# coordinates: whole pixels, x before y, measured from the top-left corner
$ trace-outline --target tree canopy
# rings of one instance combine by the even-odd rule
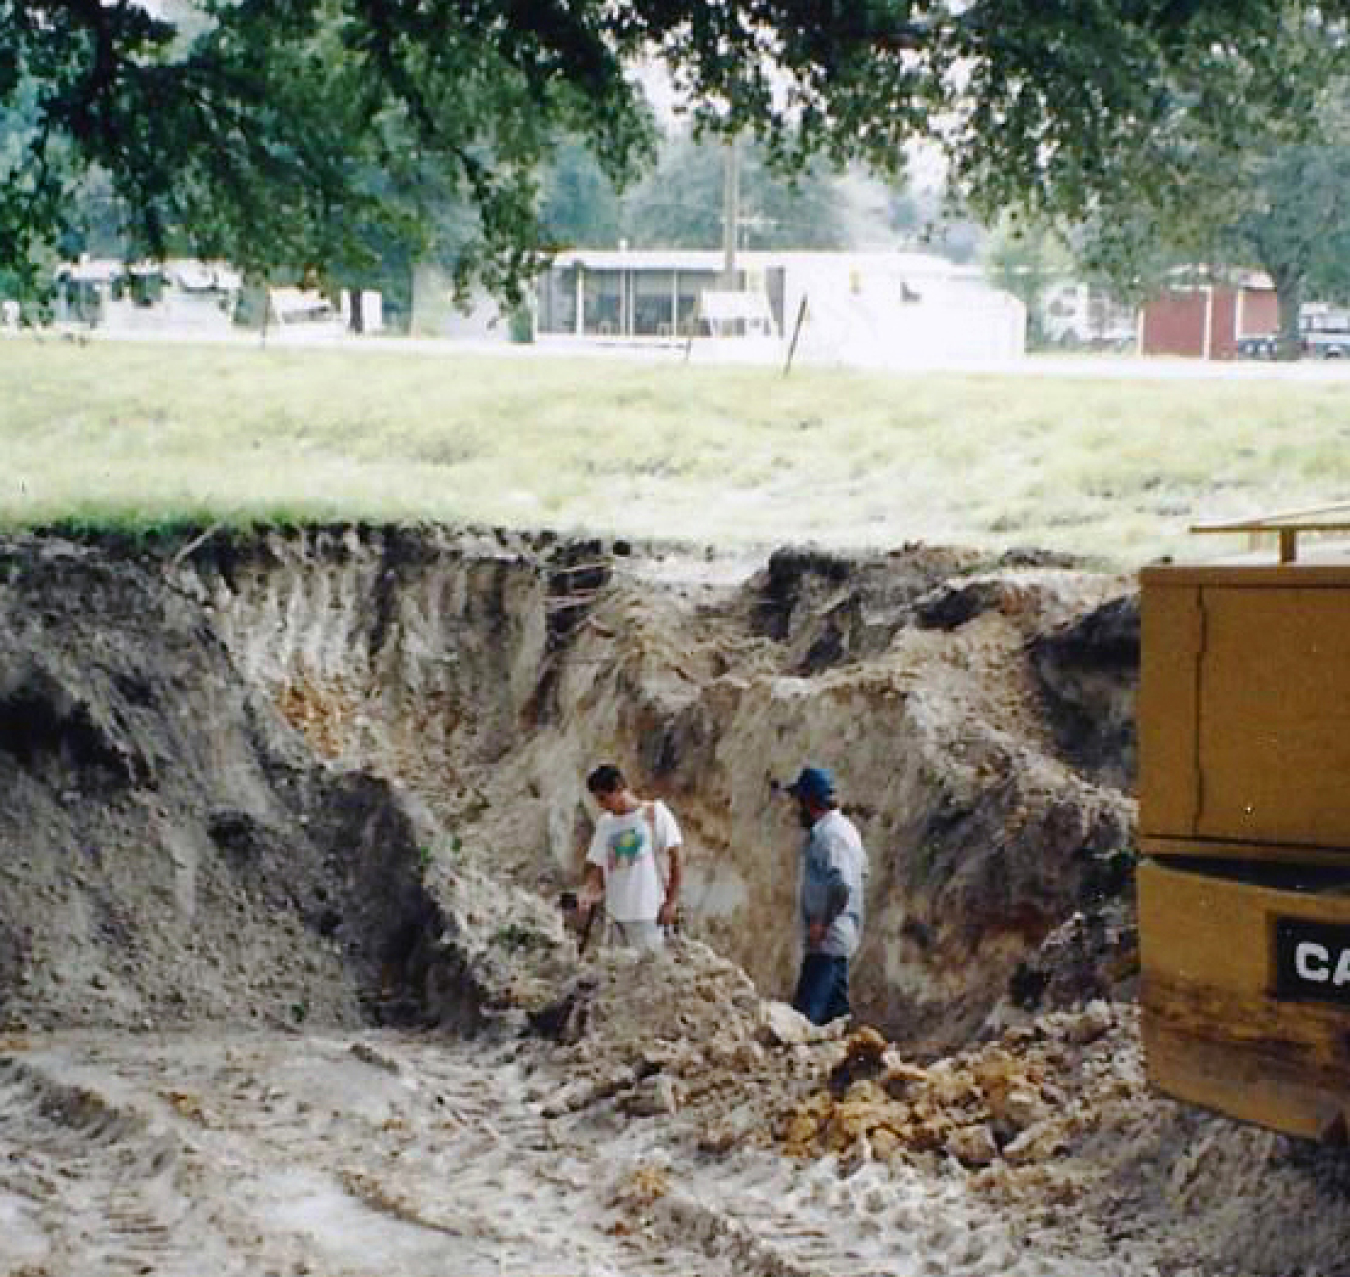
[[[350,263],[392,235],[413,246],[435,226],[428,201],[448,198],[463,213],[451,236],[459,273],[508,291],[528,273],[542,242],[540,168],[563,136],[586,143],[616,183],[630,178],[653,151],[653,123],[632,69],[643,59],[665,63],[698,128],[753,135],[776,164],[801,168],[814,156],[896,170],[908,141],[932,137],[947,150],[955,183],[980,211],[1020,202],[1049,215],[1081,216],[1115,192],[1177,190],[1185,168],[1158,142],[1179,110],[1216,145],[1240,147],[1249,121],[1299,114],[1320,63],[1311,57],[1292,83],[1282,51],[1289,29],[1315,24],[1329,50],[1348,0],[728,0],[122,0],[0,0],[0,268],[24,272],[70,228],[75,183],[98,170],[120,200],[129,239],[147,252],[188,251],[227,256],[246,266]]]
[[[1330,111],[1324,139],[1313,142],[1275,142],[1256,147],[1239,159],[1210,152],[1195,155],[1191,172],[1191,209],[1185,218],[1164,219],[1143,203],[1091,219],[1074,234],[1075,258],[1086,274],[1103,280],[1122,295],[1140,299],[1161,289],[1169,280],[1224,280],[1255,268],[1267,274],[1278,297],[1281,354],[1293,358],[1299,354],[1299,315],[1305,300],[1350,302],[1350,130],[1342,112]]]
[[[1256,267],[1269,275],[1279,299],[1282,353],[1295,357],[1299,349],[1299,309],[1309,289],[1342,301],[1350,294],[1350,74],[1338,39],[1322,23],[1285,24],[1280,44],[1262,52],[1262,68],[1298,102],[1296,111],[1255,116],[1239,111],[1244,124],[1244,145],[1235,148],[1227,131],[1216,131],[1183,104],[1158,128],[1152,146],[1176,176],[1171,185],[1143,193],[1113,192],[1099,198],[1086,218],[1067,235],[1081,267],[1122,294],[1138,299],[1156,290],[1170,275],[1200,272],[1207,280]],[[1239,82],[1251,80],[1248,67]]]

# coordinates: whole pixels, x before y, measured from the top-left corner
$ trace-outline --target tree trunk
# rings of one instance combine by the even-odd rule
[[[1296,361],[1301,358],[1302,348],[1299,321],[1301,304],[1302,276],[1282,273],[1274,276],[1278,306],[1279,326],[1277,345],[1277,358],[1282,361]]]

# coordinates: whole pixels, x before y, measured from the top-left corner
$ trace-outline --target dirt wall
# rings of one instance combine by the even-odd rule
[[[548,896],[574,878],[589,823],[582,778],[598,759],[617,759],[642,789],[669,800],[684,828],[689,872],[684,902],[689,927],[745,967],[768,995],[789,993],[796,960],[792,902],[799,831],[773,786],[808,760],[832,765],[871,854],[868,934],[854,977],[859,1009],[892,1032],[935,1049],[965,1039],[1006,995],[1047,937],[1076,911],[1102,910],[1120,891],[1132,836],[1133,802],[1113,781],[1129,781],[1130,743],[1119,706],[1131,704],[1133,671],[1117,640],[1095,642],[1091,623],[1073,645],[1053,642],[1102,610],[1129,608],[1130,582],[1024,554],[989,563],[968,552],[918,547],[858,560],[787,549],[735,584],[711,584],[707,565],[624,546],[502,534],[348,528],[271,535],[250,543],[208,539],[173,558],[172,579],[202,601],[235,661],[325,756],[398,780],[424,799],[474,863]],[[1093,705],[1106,695],[1115,707],[1095,737]],[[1047,982],[1033,978],[1018,987],[1031,997]],[[1088,986],[1107,977],[1086,963]]]
[[[206,1018],[295,1026],[309,1019],[355,1024],[379,1015],[380,990],[400,984],[410,936],[434,925],[434,905],[420,887],[418,822],[384,780],[324,766],[258,689],[243,680],[203,609],[167,582],[159,559],[83,547],[54,538],[18,538],[0,542],[0,855],[0,1018],[14,1026],[113,1025],[135,1027]]]

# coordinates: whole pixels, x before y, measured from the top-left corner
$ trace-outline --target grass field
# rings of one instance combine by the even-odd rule
[[[760,547],[794,541],[853,548],[893,546],[909,540],[1070,550],[1128,566],[1168,553],[1192,556],[1218,548],[1186,535],[1188,523],[1350,498],[1350,381],[1101,379],[915,373],[910,375],[671,364],[549,356],[68,342],[0,340],[0,524],[11,528],[63,520],[148,527],[179,521],[358,519],[492,524],[681,539],[704,545]]]

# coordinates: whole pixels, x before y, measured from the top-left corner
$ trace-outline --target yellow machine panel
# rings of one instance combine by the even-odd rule
[[[1147,569],[1142,576],[1142,661],[1139,712],[1140,760],[1140,827],[1146,850],[1159,853],[1350,864],[1350,569],[1333,573],[1308,569],[1311,579],[1295,585],[1289,577],[1300,569],[1273,566],[1242,569]]]
[[[1345,1143],[1350,1115],[1350,560],[1146,568],[1141,577],[1141,676],[1138,705],[1140,830],[1145,859],[1138,874],[1144,1044],[1150,1079],[1166,1093],[1292,1134]]]
[[[1350,910],[1350,883],[1309,880],[1273,888],[1217,870],[1212,860],[1187,869],[1146,861],[1138,873],[1143,1038],[1150,1080],[1171,1095],[1296,1135],[1344,1142],[1350,1113]]]

